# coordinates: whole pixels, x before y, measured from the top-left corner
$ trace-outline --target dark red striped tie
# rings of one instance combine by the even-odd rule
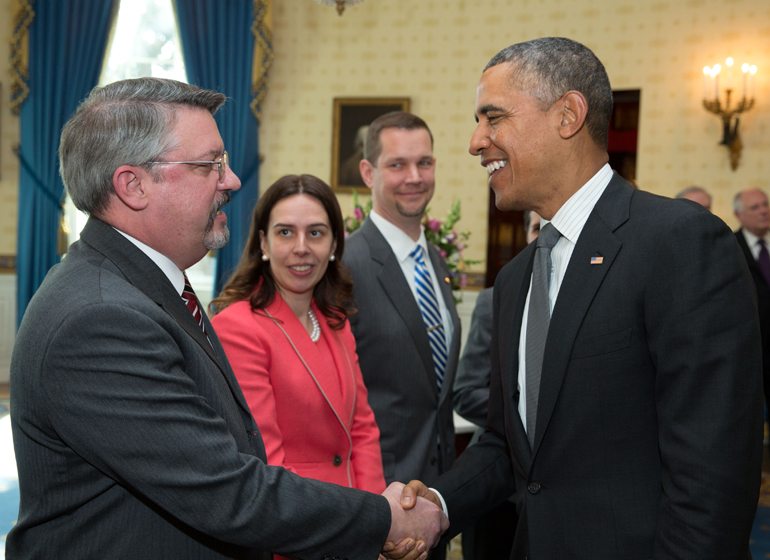
[[[205,335],[206,333],[201,306],[199,301],[185,273],[184,275],[185,284],[181,296],[191,314]]]

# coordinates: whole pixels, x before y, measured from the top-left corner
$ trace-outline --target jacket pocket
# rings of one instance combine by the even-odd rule
[[[631,339],[632,329],[631,327],[603,334],[588,336],[579,336],[576,341],[573,349],[572,358],[581,358],[610,353],[625,348],[629,346]]]

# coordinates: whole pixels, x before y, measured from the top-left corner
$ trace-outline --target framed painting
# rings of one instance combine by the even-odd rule
[[[409,111],[411,99],[399,97],[378,98],[370,97],[357,97],[355,98],[334,98],[333,117],[332,158],[331,185],[335,190],[343,192],[352,192],[358,190],[364,191],[368,189],[359,175],[359,163],[362,158],[364,140],[369,123],[381,115],[393,111]]]

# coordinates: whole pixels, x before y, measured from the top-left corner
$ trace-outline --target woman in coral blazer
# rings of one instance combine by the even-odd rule
[[[310,175],[282,177],[262,195],[255,209],[250,236],[240,264],[213,306],[219,310],[212,322],[263,436],[269,463],[282,466],[302,476],[379,493],[385,489],[378,430],[363,381],[347,316],[352,309],[352,286],[340,260],[344,246],[344,224],[334,192],[322,181]]]

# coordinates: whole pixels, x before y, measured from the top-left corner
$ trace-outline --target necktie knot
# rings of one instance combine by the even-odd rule
[[[536,247],[541,248],[552,249],[555,245],[561,236],[561,233],[549,221],[540,231],[536,241]]]
[[[410,253],[410,256],[415,259],[418,264],[424,264],[424,254],[422,246],[418,244]]]
[[[184,274],[184,282],[185,282],[181,297],[185,304],[188,310],[192,315],[194,319],[204,333],[206,335],[205,326],[203,319],[203,315],[200,303],[194,291],[186,274]]]

